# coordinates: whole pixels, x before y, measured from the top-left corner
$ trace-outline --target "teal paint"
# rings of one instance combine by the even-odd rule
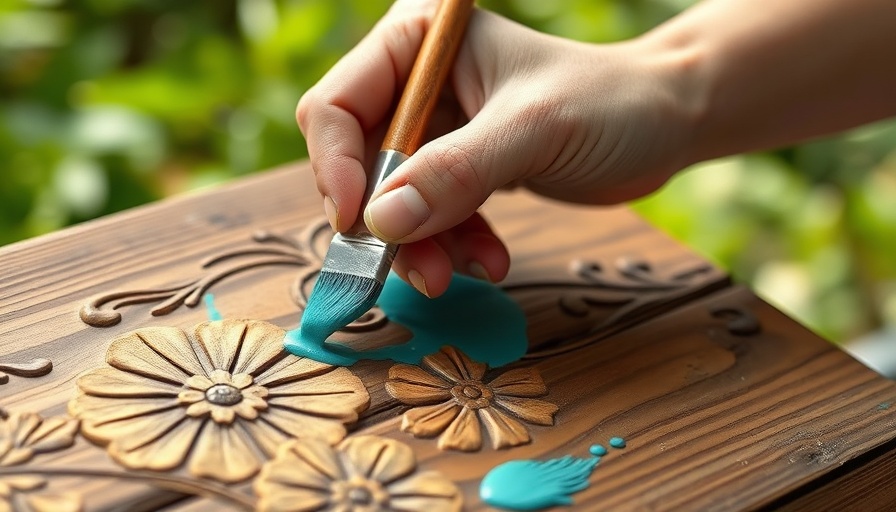
[[[890,408],[891,404],[892,403],[886,402],[885,402],[878,405],[878,410],[887,410]]]
[[[612,447],[614,448],[621,449],[626,447],[626,443],[624,439],[620,437],[614,437],[609,440],[608,444]]]
[[[203,297],[208,316],[210,321],[215,321],[222,320],[223,317],[216,307],[214,303],[214,295],[210,293],[206,293]]]
[[[293,354],[333,365],[348,366],[360,360],[389,360],[418,365],[424,356],[437,352],[442,346],[453,345],[474,360],[496,367],[505,365],[521,358],[527,350],[526,319],[522,309],[498,287],[491,283],[458,274],[454,275],[447,291],[437,298],[429,299],[395,275],[390,273],[377,303],[390,320],[407,328],[413,335],[407,343],[374,350],[357,351],[343,345],[325,342],[327,338],[345,324],[333,328],[338,322],[332,322],[325,328],[308,329],[309,323],[306,319],[311,312],[306,310],[299,328],[286,332],[284,347]],[[316,312],[314,325],[319,325],[322,312]],[[317,293],[317,284],[312,296]]]
[[[608,451],[604,446],[599,444],[595,444],[589,448],[589,452],[593,455],[597,457],[601,457],[602,456],[607,455]]]
[[[515,510],[535,510],[553,506],[573,504],[572,495],[589,487],[589,477],[598,464],[599,458],[582,459],[570,456],[545,461],[525,460],[515,460],[504,463],[492,469],[483,479],[480,486],[480,498],[488,505]]]

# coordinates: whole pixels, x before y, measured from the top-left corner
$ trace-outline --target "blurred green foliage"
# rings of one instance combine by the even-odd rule
[[[27,238],[108,213],[304,157],[307,150],[294,122],[294,107],[299,97],[369,30],[392,2],[375,0],[0,0],[0,245]],[[896,123],[879,123],[841,136],[780,151],[725,159],[700,165],[676,179],[660,193],[634,205],[645,217],[753,286],[767,298],[828,337],[842,340],[885,324],[896,324],[896,181]],[[636,36],[687,7],[693,0],[482,0],[479,4],[539,30],[585,41],[607,42]]]

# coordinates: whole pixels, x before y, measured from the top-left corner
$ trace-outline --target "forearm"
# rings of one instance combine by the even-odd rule
[[[687,102],[693,121],[693,139],[687,151],[687,161],[694,162],[725,155],[780,146],[841,130],[896,114],[896,0],[706,0],[643,37],[643,42],[672,57],[669,61],[682,77],[683,101]]]

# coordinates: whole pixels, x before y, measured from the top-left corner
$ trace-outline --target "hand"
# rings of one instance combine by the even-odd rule
[[[616,203],[650,193],[686,164],[681,149],[688,140],[691,116],[686,85],[675,70],[683,66],[682,59],[651,51],[640,41],[610,45],[590,45],[541,34],[491,13],[476,9],[471,17],[463,43],[436,113],[430,124],[428,142],[389,177],[372,198],[363,216],[367,225],[378,237],[403,244],[392,268],[428,296],[438,296],[447,288],[452,270],[496,281],[505,278],[510,263],[506,248],[476,210],[496,189],[515,183],[541,194],[562,200],[594,204]],[[310,158],[330,222],[336,230],[346,230],[356,222],[366,183],[365,170],[372,164],[388,124],[392,105],[408,75],[438,2],[399,0],[373,30],[300,100],[296,116],[308,144]]]

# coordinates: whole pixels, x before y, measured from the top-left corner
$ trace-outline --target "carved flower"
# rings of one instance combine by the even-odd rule
[[[190,334],[171,326],[140,329],[112,341],[105,358],[110,366],[94,370],[78,379],[79,394],[70,404],[71,413],[83,419],[82,433],[95,442],[108,443],[107,451],[117,462],[134,469],[170,470],[187,460],[190,473],[227,482],[238,482],[256,474],[264,460],[273,456],[279,443],[294,436],[317,436],[334,443],[345,437],[345,424],[356,421],[359,413],[369,405],[369,396],[362,382],[348,370],[289,355],[282,347],[284,331],[268,322],[227,320],[198,324]]]
[[[395,440],[374,436],[353,436],[335,448],[321,439],[305,438],[286,443],[280,447],[275,459],[265,465],[255,484],[255,492],[260,497],[258,508],[264,511],[287,511],[296,512],[330,510],[343,512],[404,511],[448,512],[461,510],[462,495],[454,484],[435,472],[415,472],[416,464],[414,453],[410,447]]]
[[[482,442],[480,422],[484,423],[495,449],[517,446],[531,441],[528,430],[517,418],[538,425],[553,425],[553,418],[558,409],[556,405],[532,398],[548,394],[546,386],[535,368],[511,369],[486,384],[482,381],[488,366],[472,360],[453,347],[443,347],[440,352],[424,357],[420,367],[404,364],[394,365],[389,372],[386,389],[393,397],[405,404],[416,406],[404,414],[401,429],[418,437],[434,437],[441,434],[438,443],[439,449],[455,449],[465,451],[475,451],[480,449]]]
[[[66,448],[72,445],[78,429],[78,421],[72,418],[55,417],[46,419],[35,413],[14,413],[10,415],[0,411],[0,466],[5,467],[21,464],[30,460],[33,456]],[[47,486],[46,478],[35,475],[3,473],[0,477],[0,511],[71,512],[82,510],[82,499],[74,493],[36,493]]]
[[[78,430],[78,421],[72,418],[55,417],[47,419],[42,418],[39,414],[27,412],[8,415],[0,412],[0,466],[10,466],[23,463],[31,459],[35,454],[50,452],[69,447],[73,444],[75,436]]]

